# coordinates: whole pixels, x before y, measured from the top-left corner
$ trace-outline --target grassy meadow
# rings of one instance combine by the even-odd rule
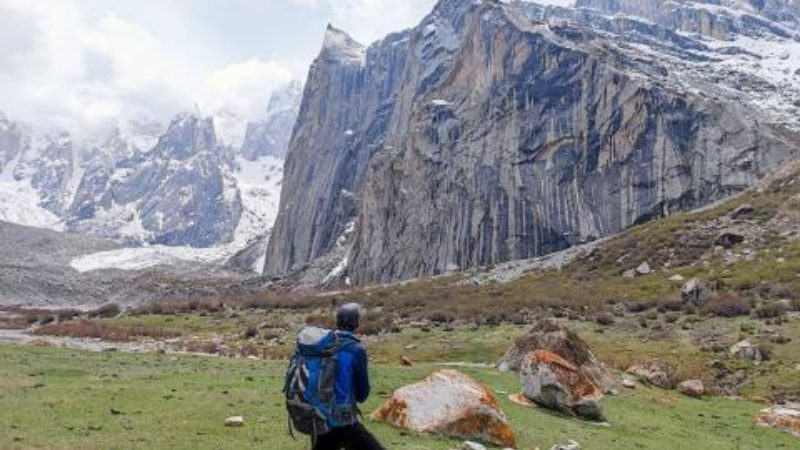
[[[286,421],[280,391],[284,366],[282,362],[164,354],[131,354],[112,352],[88,352],[57,348],[5,345],[0,350],[0,449],[262,449],[298,450],[308,448],[304,440],[293,441],[286,433]],[[700,400],[690,399],[673,392],[644,388],[624,392],[604,400],[611,426],[605,427],[566,418],[538,409],[523,408],[506,400],[506,394],[520,389],[516,376],[481,367],[460,367],[495,390],[516,432],[521,449],[544,448],[573,439],[590,449],[760,449],[799,448],[796,437],[754,425],[753,417],[763,405],[751,402],[711,398]],[[373,394],[364,411],[370,412],[396,388],[414,381],[438,367],[434,364],[423,364],[410,368],[384,363],[372,365]],[[384,424],[368,423],[389,449],[426,450],[458,448],[461,441],[412,435]],[[226,416],[243,415],[247,424],[241,428],[228,428],[223,425]]]

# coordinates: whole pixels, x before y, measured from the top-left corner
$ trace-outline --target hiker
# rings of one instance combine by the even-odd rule
[[[336,313],[336,331],[330,331],[315,327],[305,327],[298,337],[298,348],[289,366],[285,388],[290,421],[298,431],[311,436],[313,450],[384,450],[384,448],[359,420],[360,412],[357,405],[366,401],[370,392],[367,353],[355,334],[359,326],[362,310],[360,305],[353,303],[340,307]]]

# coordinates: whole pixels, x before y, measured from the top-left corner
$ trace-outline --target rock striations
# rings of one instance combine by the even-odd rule
[[[266,273],[281,276],[308,267],[341,247],[344,231],[356,224],[342,259],[328,263],[338,276],[358,284],[387,282],[537,256],[615,233],[633,224],[702,206],[745,189],[796,151],[796,123],[754,116],[746,89],[755,78],[743,79],[741,90],[713,87],[696,66],[671,64],[671,60],[688,60],[687,54],[706,64],[716,52],[700,35],[694,40],[651,22],[605,16],[608,10],[544,8],[530,3],[442,0],[419,26],[363,48],[339,30],[329,27],[322,52],[311,68],[298,122],[290,145],[280,210],[267,253]],[[631,47],[622,35],[640,36],[641,46]]]
[[[781,87],[766,74],[726,63],[727,58],[751,58],[744,49],[729,44],[740,28],[728,27],[723,34],[656,19],[646,2],[581,0],[582,9],[543,7],[526,2],[442,0],[420,25],[364,48],[340,31],[329,27],[322,51],[311,67],[297,125],[289,147],[280,210],[267,251],[266,274],[280,277],[315,265],[326,258],[332,275],[359,284],[395,281],[542,255],[618,232],[633,224],[702,206],[746,189],[797,151],[798,124],[791,101],[799,82]],[[764,23],[758,35],[771,45],[795,44],[788,25],[794,16],[788,6],[778,23],[754,9],[733,9],[719,5],[705,9],[718,18],[735,17],[738,23]],[[779,106],[756,114],[766,94],[781,100]],[[644,19],[610,15],[618,12],[642,15]],[[774,15],[779,1],[768,2]]]

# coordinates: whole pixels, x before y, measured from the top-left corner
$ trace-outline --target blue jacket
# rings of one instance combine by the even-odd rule
[[[370,385],[368,371],[368,360],[367,353],[360,341],[353,333],[345,331],[336,331],[341,344],[337,356],[337,370],[334,388],[334,395],[337,409],[344,414],[337,422],[350,426],[358,421],[357,412],[357,404],[366,401],[370,393]]]

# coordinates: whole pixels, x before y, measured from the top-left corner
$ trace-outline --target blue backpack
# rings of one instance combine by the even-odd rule
[[[317,437],[330,431],[336,406],[334,387],[337,371],[337,356],[340,346],[339,338],[336,332],[316,327],[306,326],[298,335],[297,348],[287,368],[284,390],[289,419],[289,432],[293,436],[292,427],[300,433],[312,436],[315,442]]]

